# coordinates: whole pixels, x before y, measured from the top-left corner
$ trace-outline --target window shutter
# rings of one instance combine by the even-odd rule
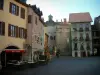
[[[27,29],[25,29],[25,40],[27,37]]]
[[[0,36],[1,34],[1,30],[2,26],[1,25],[2,23],[0,21]]]
[[[10,1],[9,8],[9,12],[12,13],[12,3]]]
[[[16,14],[18,17],[19,13],[19,6],[16,6]]]
[[[31,15],[28,15],[28,23],[31,23]]]
[[[12,26],[14,27],[14,37],[16,37],[16,26]]]
[[[11,24],[9,24],[8,27],[8,36],[11,36]]]
[[[18,37],[18,26],[16,26],[16,37]]]
[[[20,31],[21,29],[19,27],[19,39],[21,36],[20,35]]]
[[[21,8],[21,16],[20,14],[21,18],[25,19],[25,9],[23,8]]]
[[[2,22],[2,35],[5,35],[5,24],[6,23]]]

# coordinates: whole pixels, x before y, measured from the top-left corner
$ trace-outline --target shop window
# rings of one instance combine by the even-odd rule
[[[4,0],[0,0],[0,10],[3,10],[4,2]]]
[[[25,19],[25,9],[21,7],[21,18]]]
[[[0,22],[0,35],[5,35],[5,23],[4,22]]]
[[[19,15],[19,6],[16,5],[10,2],[10,5],[9,12],[17,16]]]

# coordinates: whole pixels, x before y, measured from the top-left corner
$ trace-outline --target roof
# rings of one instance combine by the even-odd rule
[[[29,5],[19,0],[14,0],[17,2],[27,7],[29,6]]]
[[[69,14],[69,23],[80,22],[92,22],[92,19],[89,13],[90,12],[86,12],[84,13],[73,13]]]

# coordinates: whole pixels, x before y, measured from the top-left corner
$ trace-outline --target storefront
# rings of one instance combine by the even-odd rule
[[[7,65],[12,63],[13,64],[18,62],[19,61],[23,61],[23,55],[25,52],[25,50],[17,49],[4,49],[6,50],[2,51],[1,56],[1,63],[3,67],[6,67]]]

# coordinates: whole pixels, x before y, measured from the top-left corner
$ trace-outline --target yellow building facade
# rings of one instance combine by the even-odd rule
[[[1,36],[3,35],[0,35],[0,44],[1,42],[0,47],[0,51],[4,50],[6,47],[11,46],[16,46],[20,49],[23,49],[23,44],[25,41],[25,39],[23,38],[16,37],[18,38],[9,36],[8,35],[9,31],[8,33],[9,29],[8,31],[9,27],[8,29],[9,26],[7,25],[11,24],[22,28],[26,29],[27,17],[27,7],[24,5],[14,0],[4,0],[3,9],[4,10],[0,10],[0,21],[5,23],[5,35]],[[17,17],[16,15],[9,12],[10,10],[10,3],[12,3],[18,6],[19,7],[19,11],[18,9],[19,12],[19,14]],[[24,19],[20,17],[21,13],[21,8],[24,8],[25,12],[25,19]]]
[[[14,60],[21,61],[23,60],[23,56],[25,51],[24,43],[25,44],[27,36],[27,27],[26,29],[27,21],[27,7],[28,5],[21,2],[17,0],[1,0],[0,3],[1,4],[0,7],[0,55],[1,59],[0,61],[3,67],[4,66],[6,67],[7,64],[10,64],[8,63]]]

